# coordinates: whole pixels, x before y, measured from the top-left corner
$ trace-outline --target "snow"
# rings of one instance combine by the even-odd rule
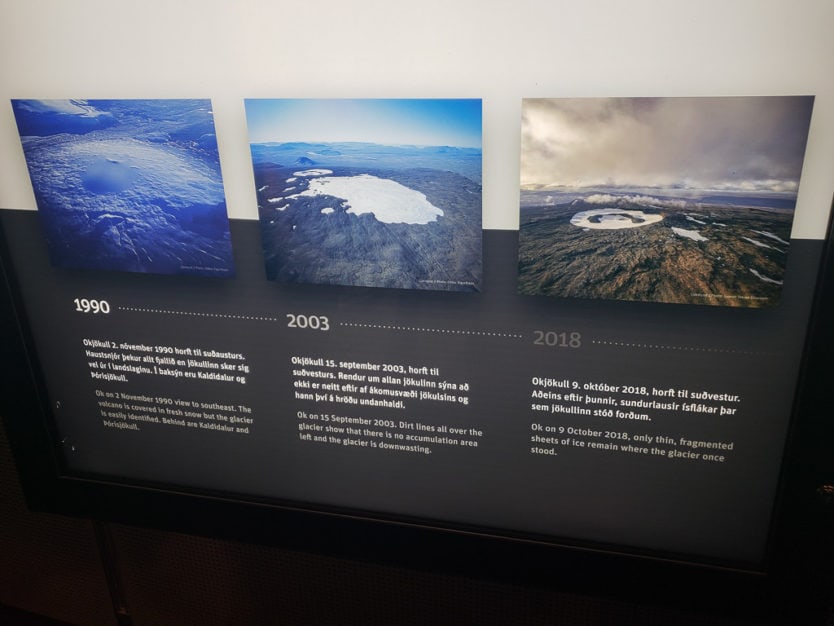
[[[688,220],[701,225],[707,225],[707,223],[703,221],[699,220],[694,217],[690,215],[687,215],[686,218]]]
[[[753,232],[760,235],[774,240],[778,242],[786,245],[790,245],[789,242],[782,239],[776,235],[772,233],[765,231],[755,231],[755,230],[751,232]]]
[[[764,282],[773,283],[773,284],[782,285],[784,281],[773,279],[763,275],[755,269],[750,268],[748,270]]]
[[[443,215],[443,211],[430,203],[424,194],[389,179],[383,179],[367,174],[344,177],[324,177],[311,180],[307,190],[286,198],[326,196],[342,199],[349,207],[347,212],[357,215],[371,213],[380,222],[389,223],[428,224]]]
[[[708,239],[700,234],[697,230],[689,230],[676,227],[672,227],[672,231],[678,236],[691,239],[695,241],[707,241]]]
[[[311,169],[307,170],[300,171],[292,173],[294,177],[303,177],[324,176],[332,174],[332,170],[322,169]]]
[[[778,250],[778,249],[765,243],[746,237],[742,237],[740,238],[751,243],[759,247],[771,249],[779,251]]]
[[[84,117],[97,117],[108,114],[98,111],[84,100],[29,100],[23,104],[31,110],[45,112],[53,112],[68,115],[80,115]]]
[[[293,176],[294,177],[287,178],[285,182],[288,183],[292,183],[296,181],[297,179],[297,177]]]
[[[33,181],[50,199],[56,206],[65,206],[87,211],[104,210],[135,211],[144,207],[153,206],[156,199],[164,199],[172,208],[183,208],[194,204],[213,205],[224,201],[223,185],[218,172],[210,166],[175,147],[143,142],[128,138],[64,141],[47,137],[41,142],[49,142],[48,157],[31,163]]]
[[[277,197],[273,198],[266,199],[271,204],[277,204],[283,201],[285,199],[282,197]],[[286,210],[289,206],[289,204],[284,204],[286,205],[271,207],[278,211],[282,211]]]
[[[44,133],[22,138],[32,181],[47,228],[61,236],[49,242],[52,261],[59,266],[166,274],[229,275],[233,267],[223,186],[216,154],[216,137],[209,131],[205,111],[194,112],[195,101],[103,101],[94,108],[85,101],[36,102],[33,107],[44,114],[31,123]],[[183,141],[169,140],[176,130]]]
[[[321,213],[324,214],[330,214],[334,213],[335,210],[333,208],[329,207],[321,209]]]
[[[571,219],[571,224],[582,228],[607,230],[640,227],[661,221],[664,217],[659,214],[648,214],[638,210],[628,210],[611,208],[594,209],[578,212]],[[599,217],[598,221],[591,221],[591,217]]]

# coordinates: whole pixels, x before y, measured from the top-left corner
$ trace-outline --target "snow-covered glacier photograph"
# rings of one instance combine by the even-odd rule
[[[742,307],[769,307],[779,304],[783,287],[801,173],[814,96],[746,96],[740,97],[618,98],[531,98],[522,101],[518,281],[519,294],[534,295]]]
[[[246,99],[245,105],[267,278],[278,282],[451,291],[480,291],[482,271],[481,100],[469,99],[359,99]]]
[[[52,264],[64,268],[223,277],[234,276],[231,238],[211,103],[209,99],[176,99],[48,100],[20,99],[11,100],[44,234]]]

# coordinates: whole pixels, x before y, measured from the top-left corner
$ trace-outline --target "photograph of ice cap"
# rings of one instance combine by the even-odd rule
[[[110,100],[46,100],[16,99],[12,104],[52,265],[68,268],[223,277],[234,275],[231,239],[211,103],[208,99]]]
[[[267,278],[280,282],[455,291],[480,291],[482,268],[481,100],[410,99],[406,100],[252,99],[245,102]]]
[[[776,306],[782,293],[798,189],[813,103],[812,96],[613,98],[525,99],[522,106],[519,257],[518,286],[520,294],[747,307]]]

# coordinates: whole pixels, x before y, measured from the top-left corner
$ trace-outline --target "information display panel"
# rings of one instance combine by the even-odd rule
[[[3,263],[36,370],[60,476],[432,527],[640,554],[754,570],[763,568],[825,242],[790,237],[813,100],[812,96],[725,98],[532,99],[522,105],[522,160],[518,231],[482,228],[481,100],[245,100],[257,203],[251,219],[228,218],[210,100],[14,100],[13,107],[39,211],[2,209]]]
[[[516,293],[518,234],[512,231],[484,231],[483,291],[463,293],[276,283],[265,280],[257,222],[232,219],[235,279],[130,274],[52,267],[34,211],[0,212],[9,254],[3,265],[16,279],[46,386],[64,474],[212,493],[307,508],[590,546],[615,546],[621,550],[755,569],[763,563],[823,241],[793,240],[781,305],[765,309],[530,297]]]

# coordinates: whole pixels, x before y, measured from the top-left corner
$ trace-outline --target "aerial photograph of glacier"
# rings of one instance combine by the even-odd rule
[[[733,97],[524,99],[522,106],[518,289],[520,294],[741,307],[766,307],[778,304],[783,287],[797,194],[813,104],[813,96]]]
[[[17,99],[12,104],[36,200],[40,220],[53,266],[69,268],[221,277],[234,275],[230,232],[211,104],[209,99],[107,100],[43,100]]]
[[[481,109],[481,100],[297,99],[246,99],[245,104],[267,278],[278,282],[452,291],[480,291],[482,270]]]

